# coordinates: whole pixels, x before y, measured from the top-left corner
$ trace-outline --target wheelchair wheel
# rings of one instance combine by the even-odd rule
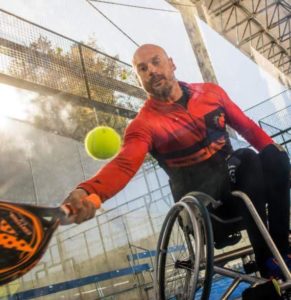
[[[155,287],[157,299],[162,300],[167,300],[171,299],[180,300],[201,299],[205,300],[209,298],[213,271],[213,240],[212,229],[208,212],[199,199],[199,195],[189,193],[184,197],[171,208],[166,217],[162,227],[158,242],[155,271],[156,280]]]

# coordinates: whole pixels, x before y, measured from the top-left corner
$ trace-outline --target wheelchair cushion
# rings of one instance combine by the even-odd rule
[[[245,229],[242,223],[242,220],[232,221],[229,223],[224,223],[219,221],[220,218],[223,221],[229,222],[230,220],[234,220],[240,218],[240,216],[234,206],[228,203],[222,205],[217,208],[207,207],[210,213],[212,224],[214,239],[214,247],[217,249],[221,249],[227,246],[233,245],[237,243],[241,240],[241,230]]]

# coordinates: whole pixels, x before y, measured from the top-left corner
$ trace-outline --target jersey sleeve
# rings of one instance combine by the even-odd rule
[[[220,87],[216,85],[216,88],[220,94],[222,103],[226,114],[226,118],[227,124],[235,130],[250,143],[253,147],[259,151],[269,144],[273,144],[274,142],[270,136],[263,130],[252,120],[247,116],[244,113],[229,97],[225,91]]]
[[[144,161],[146,154],[151,150],[152,139],[150,129],[145,126],[142,122],[133,120],[129,126],[127,127],[122,148],[118,155],[111,161],[98,171],[96,175],[88,180],[78,185],[78,188],[81,188],[85,190],[89,193],[95,193],[99,195],[103,201],[104,201],[112,197],[125,187],[130,180],[136,173]]]

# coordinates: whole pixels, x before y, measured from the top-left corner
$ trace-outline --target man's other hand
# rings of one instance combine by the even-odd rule
[[[286,152],[286,149],[281,145],[276,143],[272,144],[280,151],[282,152]]]

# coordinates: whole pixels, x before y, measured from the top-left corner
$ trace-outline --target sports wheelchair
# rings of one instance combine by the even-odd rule
[[[220,248],[237,243],[241,237],[240,231],[244,229],[242,223],[242,218],[239,216],[233,216],[223,219],[215,213],[222,204],[220,201],[215,200],[207,194],[199,192],[192,192],[185,196],[171,208],[166,217],[162,226],[157,246],[157,252],[155,264],[155,289],[156,299],[161,300],[185,300],[200,299],[205,300],[209,299],[214,273],[232,278],[232,282],[220,299],[228,299],[236,288],[241,282],[249,283],[251,288],[268,282],[268,280],[248,273],[255,273],[254,271],[246,272],[242,272],[226,268],[218,262],[214,257],[214,248]],[[259,229],[271,251],[278,262],[286,281],[279,284],[278,289],[283,292],[291,288],[291,275],[284,261],[252,203],[249,197],[244,193],[240,191],[234,191],[231,193],[245,203]],[[211,225],[215,222],[215,226]],[[219,228],[218,232],[215,228]]]

